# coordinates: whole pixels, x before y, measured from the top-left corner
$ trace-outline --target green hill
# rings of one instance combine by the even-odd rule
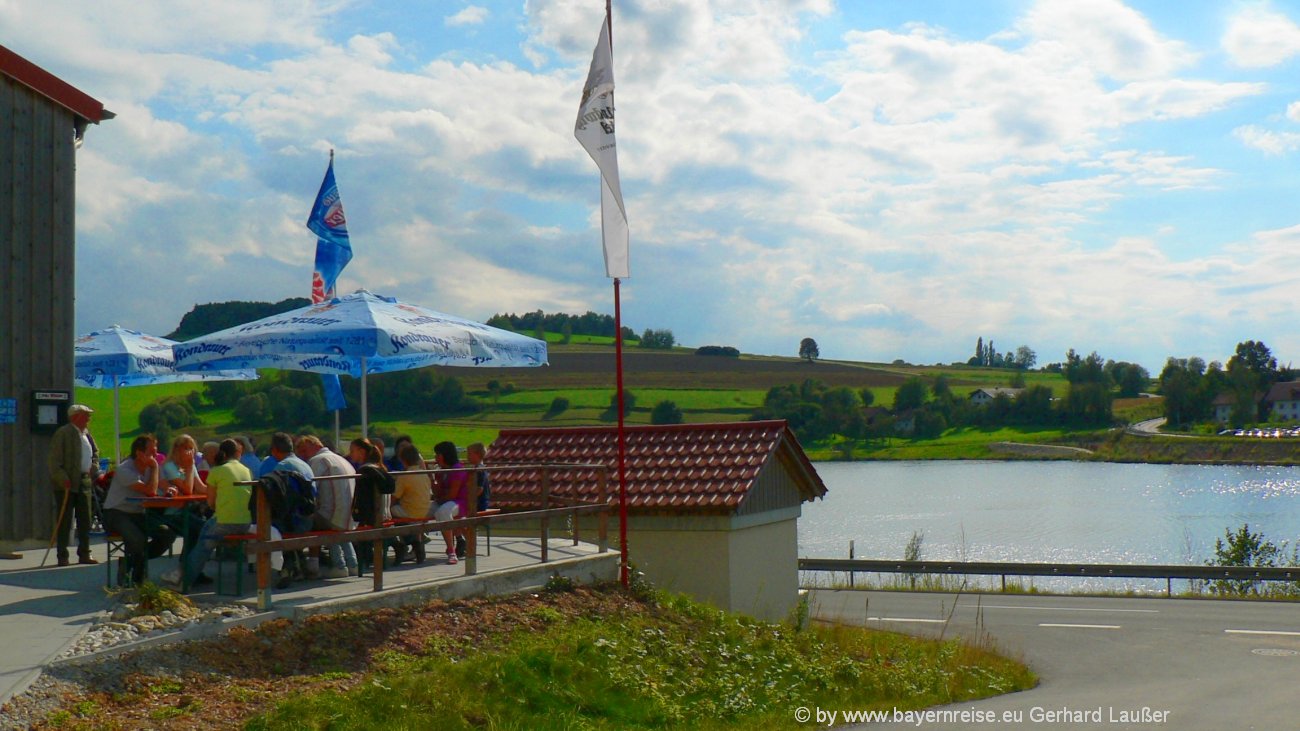
[[[306,298],[299,297],[285,299],[275,303],[261,302],[233,301],[195,305],[191,311],[185,314],[176,330],[165,336],[170,339],[183,341],[198,337],[263,318],[309,305],[311,301]]]

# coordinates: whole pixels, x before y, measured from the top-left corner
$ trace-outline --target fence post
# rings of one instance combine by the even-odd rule
[[[854,561],[855,555],[855,540],[850,540],[849,553],[849,559]],[[850,589],[855,588],[855,572],[850,569],[849,576]]]
[[[548,549],[549,539],[549,516],[543,515],[540,522],[541,562],[546,563],[549,559],[549,553]],[[550,470],[549,466],[543,466],[542,472],[541,491],[541,507],[543,511],[549,510]]]
[[[372,540],[371,551],[373,583],[373,591],[378,592],[383,591],[383,574],[386,550],[383,537]],[[372,528],[377,529],[383,527],[383,514],[381,502],[383,498],[378,484],[373,484],[372,489],[372,504],[373,508],[371,517]]]
[[[478,524],[471,524],[465,528],[466,537],[466,554],[464,570],[464,575],[471,576],[477,574],[477,540]],[[477,514],[477,505],[481,489],[479,485],[479,478],[481,467],[477,467],[470,473],[471,477],[467,486],[470,492],[467,502],[467,513],[465,517],[474,518]]]
[[[602,465],[600,470],[598,482],[598,498],[600,505],[607,507],[598,514],[598,546],[601,553],[608,552],[607,517],[608,519],[607,485],[608,469]]]
[[[266,611],[270,609],[272,602],[270,586],[270,554],[264,551],[257,553],[256,562],[256,570],[258,586],[258,611]],[[256,513],[257,541],[262,542],[270,541],[271,518],[265,492],[258,484],[251,487],[256,495]],[[237,571],[246,571],[246,566],[237,566]]]

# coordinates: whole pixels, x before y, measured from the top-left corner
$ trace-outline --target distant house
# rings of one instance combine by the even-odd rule
[[[1232,411],[1237,402],[1237,395],[1233,392],[1229,391],[1218,394],[1211,403],[1213,411],[1213,417],[1218,423],[1226,424],[1230,421]],[[1256,404],[1266,398],[1266,394],[1256,393],[1254,400]],[[1291,418],[1300,418],[1300,416],[1294,416]],[[1290,413],[1295,413],[1294,408]]]
[[[905,435],[910,435],[915,432],[917,409],[908,409],[897,414],[893,422],[892,426],[895,433]]]
[[[1010,399],[1014,399],[1026,389],[1021,388],[981,388],[973,391],[969,398],[970,402],[976,406],[982,406],[991,402],[1000,395],[1005,396]]]
[[[784,420],[730,423],[641,426],[628,427],[626,457],[629,559],[658,587],[683,592],[721,608],[769,620],[784,619],[798,602],[797,525],[802,503],[825,496],[828,491]],[[503,430],[489,451],[488,465],[546,463],[596,463],[610,466],[608,488],[611,501],[617,502],[617,428],[607,427]],[[492,475],[492,504],[507,510],[536,504],[526,498],[540,494],[541,471],[503,471]],[[584,470],[553,474],[551,495],[590,498],[598,495],[598,471]]]
[[[1265,396],[1264,400],[1269,409],[1270,413],[1285,421],[1300,421],[1300,380],[1274,383]]]

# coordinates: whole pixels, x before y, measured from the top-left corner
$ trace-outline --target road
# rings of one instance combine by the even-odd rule
[[[1167,422],[1165,417],[1150,419],[1135,423],[1129,426],[1128,431],[1133,434],[1150,436],[1160,434],[1159,429]]]
[[[1300,729],[1294,696],[1300,685],[1300,606],[1290,603],[1108,597],[1033,596],[815,590],[812,596],[812,616],[820,620],[856,624],[925,636],[988,637],[999,652],[1025,661],[1038,675],[1042,683],[1033,690],[951,707],[947,710],[975,709],[1002,714],[1019,712],[1024,720],[990,724],[931,723],[918,728],[1176,729],[1186,731],[1237,729]],[[1030,720],[1049,710],[1095,711],[1101,708],[1101,721]],[[1117,723],[1109,719],[1150,708],[1147,722]],[[903,728],[901,723],[860,725],[852,728]],[[1155,721],[1160,713],[1167,713],[1162,724]]]

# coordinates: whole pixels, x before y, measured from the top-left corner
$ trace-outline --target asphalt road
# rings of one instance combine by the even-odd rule
[[[1300,729],[1300,605],[1289,603],[1172,599],[952,594],[816,590],[812,596],[812,614],[815,619],[863,625],[924,636],[947,635],[990,639],[999,652],[1023,660],[1037,673],[1042,683],[1029,691],[936,710],[993,713],[993,723],[964,722],[941,717],[919,725],[895,722],[855,725],[850,728],[1011,729],[1176,729],[1180,731],[1269,730]],[[817,726],[815,716],[805,726]]]

